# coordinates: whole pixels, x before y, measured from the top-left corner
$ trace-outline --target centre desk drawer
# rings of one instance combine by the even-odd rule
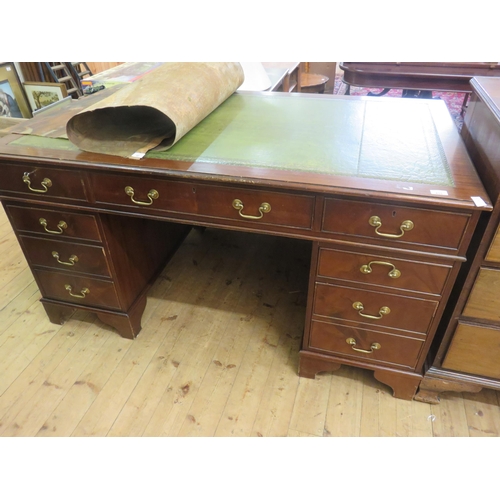
[[[42,207],[35,207],[31,208],[8,205],[7,210],[13,225],[17,231],[32,232],[44,236],[49,236],[60,239],[69,238],[81,239],[99,242],[101,239],[97,223],[95,216],[63,211],[48,210]]]
[[[71,275],[67,273],[63,273],[35,270],[34,273],[39,283],[43,297],[82,305],[116,309],[120,309],[119,301],[117,295],[114,284],[112,282],[81,276]]]
[[[127,206],[133,208],[152,209],[174,213],[219,218],[230,220],[243,220],[256,223],[307,229],[312,228],[312,222],[315,198],[311,196],[232,187],[213,186],[187,182],[137,178],[131,177],[127,178],[108,175],[94,175],[92,180],[96,201],[101,204]]]
[[[334,354],[378,362],[383,362],[410,368],[415,368],[423,343],[421,340],[362,329],[346,327],[316,321],[312,321],[309,343],[309,347]]]
[[[103,247],[101,247],[79,244],[57,240],[49,240],[24,236],[20,238],[27,258],[32,266],[50,267],[58,270],[91,274],[98,276],[111,277]]]
[[[399,206],[332,199],[326,199],[324,217],[322,223],[322,231],[335,234],[361,237],[369,239],[407,245],[416,244],[458,250],[470,218],[468,214],[462,214]]]
[[[359,289],[317,283],[315,289],[314,304],[313,311],[314,315],[386,328],[393,328],[422,334],[426,334],[439,302]]]
[[[86,201],[87,199],[84,182],[80,173],[57,169],[41,167],[24,167],[9,165],[2,165],[0,172],[0,190],[14,193],[31,194],[39,196],[42,198],[56,198]]]
[[[452,267],[451,265],[436,264],[406,259],[405,260],[392,257],[326,248],[319,248],[318,276],[356,282],[383,286],[401,290],[407,290],[439,295],[442,290]]]

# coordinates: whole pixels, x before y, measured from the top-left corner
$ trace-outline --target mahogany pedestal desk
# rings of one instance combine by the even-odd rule
[[[472,80],[473,93],[464,120],[462,135],[473,161],[494,205],[493,213],[484,215],[478,232],[478,241],[471,245],[471,255],[470,264],[458,281],[453,294],[456,298],[452,310],[447,311],[430,355],[430,365],[421,384],[416,399],[431,403],[439,403],[439,393],[447,391],[479,392],[483,387],[500,390],[500,187],[500,78],[477,77]]]
[[[461,267],[481,213],[492,208],[444,102],[269,92],[234,94],[166,153],[149,153],[142,161],[82,152],[64,138],[48,137],[39,131],[56,129],[57,115],[44,130],[41,116],[30,121],[30,129],[0,139],[0,198],[41,291],[44,308],[51,321],[59,323],[76,308],[92,311],[126,338],[134,338],[139,332],[148,289],[192,225],[272,234],[312,241],[309,289],[299,375],[314,378],[317,372],[337,370],[342,364],[373,370],[377,379],[393,388],[395,398],[412,399],[422,378],[424,362],[449,295]]]

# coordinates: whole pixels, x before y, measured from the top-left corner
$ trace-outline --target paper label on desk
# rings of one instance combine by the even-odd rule
[[[487,205],[481,197],[475,196],[471,196],[471,198],[474,203],[477,207],[483,207],[487,206]]]
[[[430,193],[434,195],[441,195],[448,196],[448,192],[445,190],[430,190]]]
[[[130,158],[135,159],[142,159],[145,155],[147,153],[139,152],[134,152],[130,157]]]

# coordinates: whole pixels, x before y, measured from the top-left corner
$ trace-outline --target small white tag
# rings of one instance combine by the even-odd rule
[[[145,153],[139,152],[134,152],[130,157],[130,158],[135,159],[142,159],[145,155]]]
[[[430,190],[430,193],[434,195],[439,195],[448,196],[448,192],[445,190]]]
[[[481,197],[475,196],[471,196],[471,198],[474,203],[477,207],[483,207],[487,206],[487,205]]]

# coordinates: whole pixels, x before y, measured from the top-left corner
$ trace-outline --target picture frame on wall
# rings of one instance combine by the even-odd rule
[[[4,117],[21,118],[32,118],[32,113],[22,85],[16,70],[14,63],[8,63],[4,62],[0,64],[0,116]]]
[[[24,82],[24,89],[33,113],[45,107],[62,100],[67,97],[67,90],[64,83],[38,82]]]

